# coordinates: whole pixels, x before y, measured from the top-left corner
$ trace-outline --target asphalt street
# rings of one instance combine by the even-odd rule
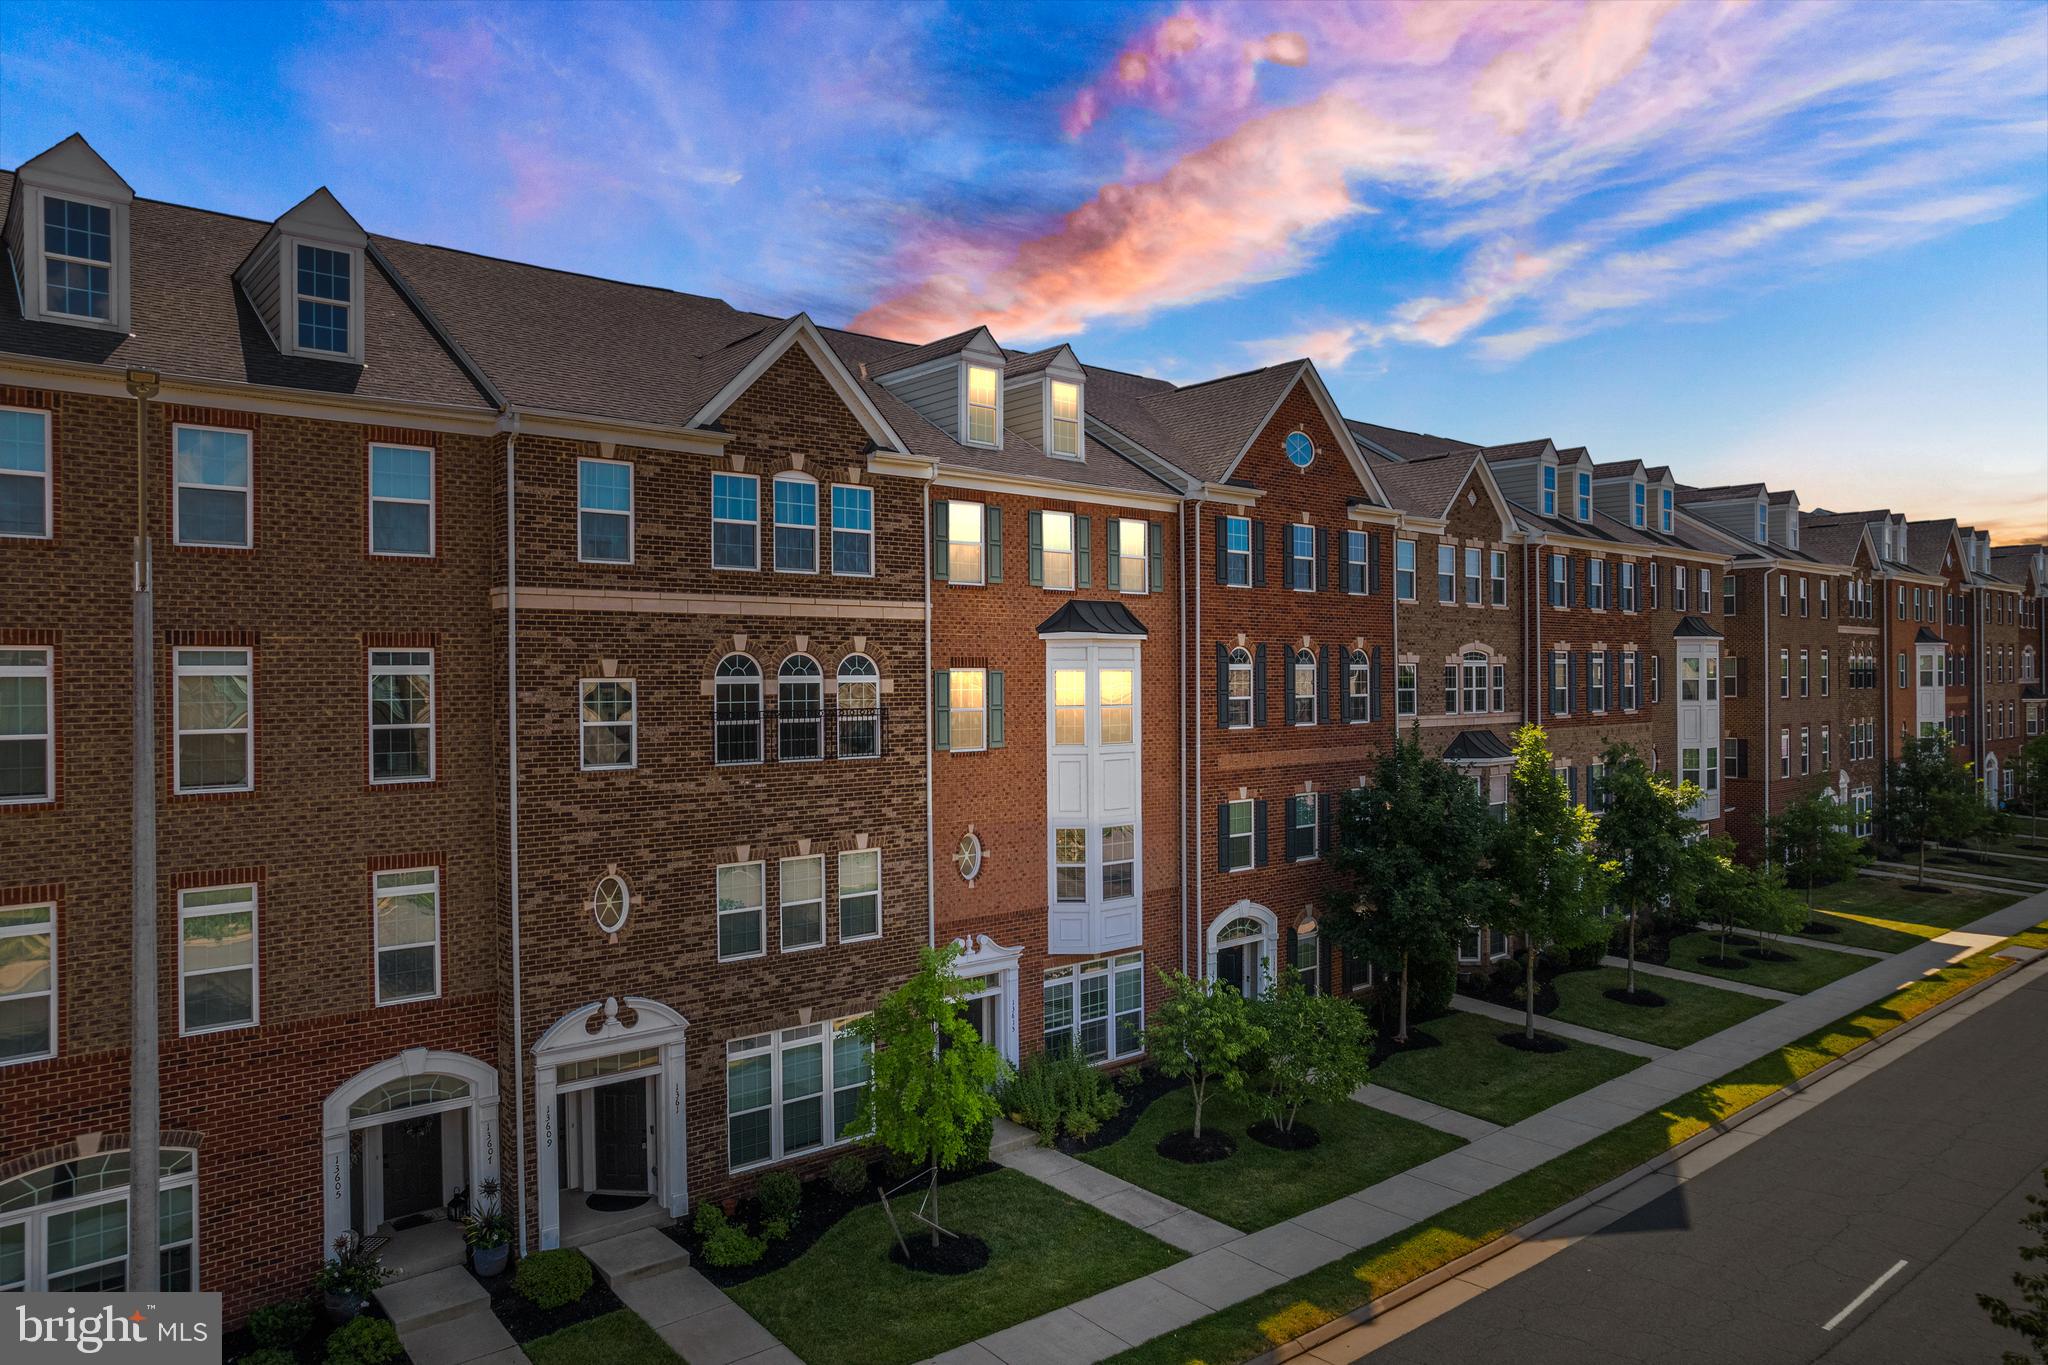
[[[2023,1341],[1992,1326],[1974,1297],[1987,1290],[2011,1299],[2027,1192],[2041,1192],[2048,1151],[2048,968],[2034,967],[2022,987],[1614,1224],[1371,1353],[1373,1365],[1425,1365],[1498,1360],[1523,1365],[1585,1365],[1589,1362],[1862,1363],[1993,1362]]]

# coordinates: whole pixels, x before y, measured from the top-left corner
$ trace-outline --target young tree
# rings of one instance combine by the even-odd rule
[[[2016,1270],[2011,1281],[2019,1291],[2020,1306],[2016,1307],[1992,1295],[1978,1294],[1978,1301],[1996,1326],[2019,1333],[2031,1346],[2040,1365],[2048,1365],[2048,1268],[2036,1273]],[[2021,1224],[2038,1238],[2034,1245],[2021,1247],[2019,1253],[2023,1261],[2048,1263],[2048,1198],[2031,1193],[2026,1197],[2033,1210],[2021,1219]],[[2003,1352],[2001,1365],[2030,1365],[2028,1357],[2020,1352]],[[2044,1169],[2043,1176],[2048,1179],[2048,1169]]]
[[[1966,839],[1984,818],[1985,809],[1968,764],[1955,755],[1945,732],[1935,732],[1909,740],[1901,756],[1888,765],[1881,803],[1885,824],[1895,838],[1917,845],[1919,882],[1925,883],[1926,844],[1931,841]]]
[[[1720,959],[1728,959],[1727,936],[1731,928],[1741,928],[1764,935],[1790,933],[1806,921],[1806,909],[1786,887],[1782,868],[1770,860],[1753,869],[1734,860],[1732,843],[1723,838],[1703,841],[1697,848],[1695,867],[1698,912],[1710,922],[1720,925]]]
[[[1399,979],[1398,1043],[1408,1042],[1409,963],[1450,957],[1467,924],[1486,922],[1495,893],[1485,865],[1495,831],[1486,804],[1472,780],[1445,763],[1422,753],[1418,729],[1413,729],[1379,760],[1371,784],[1346,792],[1338,803],[1333,861],[1337,885],[1328,898],[1322,923],[1347,957],[1359,956]]]
[[[1639,918],[1650,906],[1662,904],[1680,912],[1692,904],[1690,842],[1698,836],[1699,822],[1689,813],[1704,795],[1698,786],[1650,770],[1631,746],[1615,743],[1603,753],[1603,809],[1598,816],[1596,847],[1600,856],[1614,868],[1613,895],[1627,917],[1627,991],[1632,998],[1636,992],[1636,952]]]
[[[1265,1030],[1253,1016],[1251,1005],[1231,986],[1197,980],[1171,970],[1160,972],[1166,994],[1146,1031],[1146,1045],[1161,1073],[1171,1078],[1188,1077],[1193,1103],[1193,1136],[1200,1139],[1204,1106],[1214,1091],[1241,1092],[1247,1083],[1247,1065],[1267,1040]]]
[[[994,1120],[1000,1108],[993,1092],[1004,1068],[1000,1053],[983,1042],[962,1011],[960,1001],[968,989],[951,966],[961,950],[955,944],[939,949],[921,948],[919,970],[900,987],[880,998],[873,1012],[851,1024],[850,1031],[873,1047],[872,1077],[857,1121],[893,1153],[930,1167],[931,1243],[938,1245],[938,1182],[940,1170],[958,1163],[975,1131]]]
[[[1544,730],[1527,724],[1517,732],[1506,823],[1498,830],[1492,864],[1503,893],[1491,915],[1494,926],[1521,934],[1525,945],[1526,1038],[1533,1040],[1535,1032],[1536,964],[1539,953],[1549,947],[1567,950],[1600,940],[1609,931],[1601,913],[1610,895],[1614,870],[1593,851],[1594,818],[1571,799],[1564,780],[1555,770]]]
[[[1831,883],[1853,875],[1866,860],[1861,839],[1850,832],[1850,814],[1830,790],[1824,788],[1790,805],[1779,815],[1765,819],[1768,842],[1767,858],[1785,867],[1788,879],[1804,887],[1806,904],[1810,914],[1815,884]]]
[[[2026,742],[2014,761],[2015,804],[2020,813],[2030,816],[2034,840],[2041,839],[2041,816],[2048,811],[2048,732]]]
[[[1266,1033],[1255,1097],[1261,1113],[1281,1133],[1291,1132],[1301,1107],[1313,1103],[1341,1104],[1368,1080],[1373,1032],[1362,1011],[1346,999],[1307,992],[1290,971],[1274,993],[1254,1003],[1253,1016]]]

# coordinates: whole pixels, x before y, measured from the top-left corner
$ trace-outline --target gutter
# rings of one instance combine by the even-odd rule
[[[936,866],[933,757],[935,750],[935,710],[931,700],[933,613],[931,545],[930,535],[931,499],[929,488],[919,488],[922,514],[921,537],[923,546],[924,640],[926,667],[920,683],[926,696],[927,730],[924,758],[925,813],[927,856],[927,938],[929,947],[936,948]]]
[[[1198,657],[1197,643],[1189,638],[1187,630],[1188,604],[1188,550],[1186,502],[1182,501],[1177,512],[1182,534],[1178,536],[1178,629],[1182,662],[1192,677],[1199,671],[1191,666]],[[1180,852],[1183,873],[1178,877],[1181,907],[1180,972],[1186,976],[1190,943],[1189,904],[1187,870],[1192,849],[1189,840],[1189,804],[1184,798],[1178,801]],[[1176,688],[1179,711],[1179,761],[1182,774],[1181,789],[1186,790],[1190,720],[1186,687]]]
[[[1771,685],[1768,668],[1770,633],[1769,625],[1770,585],[1772,569],[1766,568],[1762,576],[1759,609],[1762,620],[1762,659],[1766,680],[1763,696],[1763,737],[1766,743],[1765,762],[1763,766],[1762,809],[1758,817],[1758,829],[1761,836],[1764,832],[1763,822],[1771,815],[1770,788],[1773,764],[1778,760],[1769,750],[1768,743],[1771,726]]]
[[[1202,760],[1203,754],[1200,696],[1202,668],[1190,668],[1197,703],[1196,722],[1193,727],[1195,766],[1195,804],[1198,817],[1205,809]],[[1205,502],[1198,496],[1194,502],[1193,530],[1194,558],[1198,569],[1194,577],[1195,649],[1202,637],[1202,584],[1199,569],[1201,524],[1207,514],[1201,510]],[[1197,924],[1205,906],[1204,896],[1203,857],[1192,856],[1195,880],[1195,915]],[[1183,962],[1185,967],[1189,950],[1189,925],[1184,915],[1183,936]],[[1206,950],[1202,955],[1202,976],[1207,974]],[[1186,853],[1193,855],[1194,849],[1188,848]],[[1183,594],[1187,590],[1184,577]]]

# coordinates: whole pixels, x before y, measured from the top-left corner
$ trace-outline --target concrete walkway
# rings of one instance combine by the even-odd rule
[[[1649,1112],[1750,1061],[1975,951],[1929,941],[1782,1004],[1554,1105],[1543,1112],[1337,1201],[1268,1228],[1215,1245],[1167,1268],[957,1348],[935,1358],[946,1365],[1060,1365],[1101,1360],[1236,1303],[1415,1224]],[[1968,925],[1974,934],[2011,936],[2048,916],[2048,893],[2041,893]],[[1731,985],[1712,977],[1706,981],[1719,989]]]
[[[414,1365],[527,1365],[527,1358],[490,1308],[488,1293],[466,1267],[458,1265],[386,1284],[374,1295],[396,1327],[401,1344]]]
[[[676,1242],[657,1230],[644,1228],[583,1247],[596,1270],[626,1307],[641,1316],[688,1365],[801,1365],[800,1359],[719,1289],[688,1265],[688,1256]]]
[[[1849,945],[1831,941],[1825,938],[1780,935],[1771,941],[1803,947],[1829,951],[1874,959],[1883,959],[1891,955],[1881,950]]]
[[[1236,1229],[1058,1151],[1033,1145],[1011,1148],[993,1156],[998,1163],[1033,1178],[1184,1251],[1195,1254],[1242,1236]]]
[[[1367,1084],[1351,1094],[1353,1100],[1402,1118],[1457,1136],[1469,1142],[1501,1130],[1499,1125],[1376,1084]]]
[[[1792,993],[1755,985],[1745,982],[1648,963],[1638,959],[1635,970],[1640,974],[1671,979],[1783,1003],[1802,998]],[[1602,958],[1602,965],[1626,969],[1626,960],[1613,955]]]
[[[1562,1038],[1650,1059],[1668,1056],[1672,1049],[1539,1015],[1538,1022],[1539,1030]],[[1524,1012],[1477,998],[1455,995],[1450,1002],[1453,1009],[1518,1026],[1526,1023]]]

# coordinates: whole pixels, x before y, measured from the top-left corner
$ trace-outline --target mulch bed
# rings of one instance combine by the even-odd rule
[[[1525,969],[1516,962],[1505,962],[1485,976],[1476,993],[1483,999],[1506,1008],[1524,1010]],[[1537,969],[1536,1012],[1540,1015],[1553,1013],[1561,1001],[1554,983],[1555,970],[1545,971],[1546,963],[1540,958]]]
[[[1949,888],[1929,883],[1919,882],[1917,883],[1904,883],[1905,888],[1920,894],[1931,895],[1944,895],[1949,894]]]
[[[1153,1102],[1185,1086],[1185,1079],[1165,1077],[1148,1066],[1135,1072],[1127,1071],[1118,1075],[1135,1074],[1140,1078],[1128,1087],[1118,1083],[1115,1088],[1123,1098],[1123,1108],[1085,1139],[1062,1134],[1055,1141],[1055,1148],[1066,1155],[1076,1155],[1108,1146],[1128,1135]]]
[[[1189,1128],[1170,1133],[1156,1144],[1155,1150],[1163,1157],[1185,1164],[1205,1164],[1226,1159],[1236,1152],[1236,1144],[1228,1135],[1214,1130],[1204,1132],[1198,1139]]]
[[[1308,1150],[1319,1146],[1322,1139],[1319,1132],[1311,1125],[1297,1120],[1290,1129],[1284,1131],[1269,1122],[1262,1120],[1247,1128],[1248,1136],[1265,1146],[1284,1151]]]
[[[473,1267],[466,1268],[490,1296],[490,1308],[516,1342],[523,1343],[620,1309],[623,1305],[607,1283],[593,1270],[592,1286],[580,1299],[556,1309],[542,1311],[521,1295],[513,1288],[515,1265],[509,1262],[506,1270],[489,1278],[477,1275]]]
[[[1441,1046],[1441,1040],[1432,1034],[1411,1026],[1407,1042],[1403,1044],[1397,1043],[1391,1033],[1375,1036],[1371,1065],[1376,1068],[1392,1057],[1408,1052],[1424,1050]]]
[[[1841,926],[1831,922],[1814,920],[1807,923],[1801,927],[1800,934],[1807,936],[1839,935],[1842,931]]]
[[[293,1359],[301,1365],[323,1365],[326,1359],[327,1339],[336,1326],[329,1323],[319,1302],[313,1302],[313,1327],[303,1338],[286,1349]],[[225,1334],[222,1341],[223,1360],[235,1363],[259,1349],[249,1328],[245,1325]],[[382,1318],[388,1317],[374,1301],[360,1316]],[[402,1350],[388,1365],[412,1365],[409,1355]]]
[[[892,1244],[888,1259],[915,1271],[940,1275],[961,1275],[986,1267],[990,1259],[990,1248],[984,1240],[967,1234],[940,1237],[935,1248],[929,1237],[906,1231],[904,1243]],[[903,1250],[907,1243],[911,1257],[906,1261]]]
[[[1647,1008],[1661,1008],[1668,1004],[1667,998],[1657,992],[1639,987],[1633,993],[1624,987],[1607,989],[1603,994],[1607,999],[1626,1005]]]
[[[1740,956],[1718,955],[1704,956],[1699,959],[1702,965],[1728,970],[1747,970],[1752,964],[1748,958]]]
[[[1798,960],[1795,955],[1764,947],[1742,949],[1741,956],[1755,962],[1770,963],[1786,963]]]
[[[1542,1054],[1554,1054],[1569,1050],[1570,1044],[1565,1040],[1551,1035],[1539,1033],[1533,1039],[1526,1037],[1522,1031],[1512,1031],[1497,1035],[1499,1042],[1521,1051]]]
[[[1730,934],[1724,940],[1717,937],[1717,941],[1724,943],[1726,946],[1742,948],[1753,948],[1759,946],[1759,942],[1756,938],[1738,934]]]

